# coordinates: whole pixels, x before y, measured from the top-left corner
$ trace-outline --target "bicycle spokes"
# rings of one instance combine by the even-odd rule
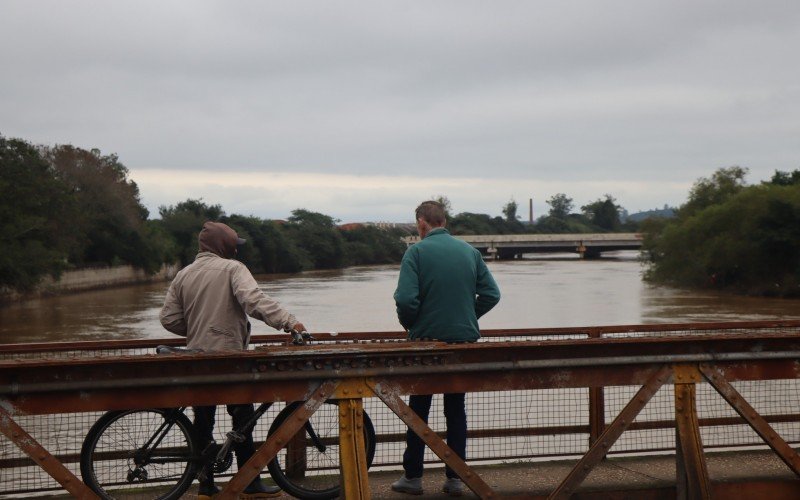
[[[317,434],[314,430],[313,426],[310,421],[307,421],[305,425],[305,429],[309,436],[311,441],[320,453],[324,453],[326,451],[327,447],[323,444],[321,440]]]
[[[102,498],[158,498],[166,500],[178,500],[189,487],[196,476],[201,457],[195,438],[191,423],[181,409],[144,409],[106,412],[91,428],[81,449],[81,473],[85,483]]]

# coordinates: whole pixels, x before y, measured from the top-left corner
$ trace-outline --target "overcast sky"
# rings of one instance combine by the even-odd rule
[[[751,183],[769,178],[775,170],[800,169],[800,3],[796,1],[604,1],[244,2],[226,1],[149,2],[3,1],[0,6],[0,134],[44,144],[71,144],[118,154],[140,187],[142,200],[151,211],[192,197],[219,204],[228,212],[284,219],[296,207],[323,212],[347,222],[372,220],[411,221],[415,205],[433,195],[448,195],[454,210],[498,214],[512,197],[527,219],[527,200],[533,196],[536,216],[547,211],[546,199],[562,191],[579,206],[609,193],[631,212],[684,202],[692,182],[723,166],[749,167]]]

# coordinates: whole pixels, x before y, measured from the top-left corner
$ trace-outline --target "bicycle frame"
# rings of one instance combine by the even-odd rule
[[[166,463],[182,461],[186,456],[176,453],[173,458],[161,458],[170,456],[169,452],[162,452],[156,459],[152,455],[152,450],[156,449],[175,423],[175,415],[184,413],[186,407],[173,408],[169,411],[168,416],[142,448],[137,451],[134,457],[134,462],[138,466],[149,463]],[[190,460],[198,461],[203,458],[199,456],[197,457],[190,457]],[[140,453],[146,453],[141,456]]]

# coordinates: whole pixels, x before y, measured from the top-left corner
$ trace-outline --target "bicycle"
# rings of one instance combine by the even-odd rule
[[[185,413],[186,407],[109,411],[98,419],[87,434],[81,450],[80,463],[83,481],[102,498],[156,498],[162,500],[178,499],[206,467],[210,467],[214,474],[222,474],[231,467],[233,460],[233,442],[244,440],[244,433],[253,428],[272,403],[261,403],[249,421],[240,428],[229,431],[222,445],[212,443],[203,450],[191,422]],[[275,482],[286,492],[300,499],[321,500],[336,498],[340,493],[340,481],[338,465],[338,400],[331,399],[321,406],[291,441],[292,445],[284,454],[283,463],[277,455],[268,465],[269,472]],[[375,450],[375,431],[369,416],[363,412],[364,434],[368,468],[372,462]],[[269,428],[268,435],[272,435],[303,401],[288,403],[278,414]],[[294,344],[303,343],[310,338],[292,332]],[[158,346],[164,352],[188,352],[184,349]]]

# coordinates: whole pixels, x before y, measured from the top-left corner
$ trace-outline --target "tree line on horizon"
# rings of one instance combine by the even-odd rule
[[[96,266],[129,264],[154,274],[166,263],[177,263],[182,266],[192,262],[198,250],[197,235],[206,220],[225,222],[247,240],[237,257],[255,273],[292,273],[310,269],[331,269],[354,265],[398,262],[406,249],[399,232],[362,225],[343,230],[331,216],[296,208],[287,221],[274,221],[236,214],[227,215],[219,205],[191,199],[169,206],[159,207],[159,219],[151,219],[148,210],[142,205],[137,184],[128,178],[128,170],[115,155],[103,155],[98,149],[86,150],[69,145],[35,146],[24,140],[0,136],[0,286],[21,291],[31,289],[46,275],[58,276],[64,270]]]
[[[192,199],[159,208],[159,218],[152,219],[140,200],[138,186],[128,178],[128,170],[115,154],[103,155],[98,149],[86,150],[71,145],[35,146],[24,140],[0,137],[0,286],[23,291],[34,287],[44,275],[56,276],[64,270],[103,265],[129,264],[153,273],[166,263],[189,264],[197,253],[197,234],[206,219],[227,223],[248,240],[237,257],[255,273],[291,273],[312,269],[331,269],[354,265],[399,262],[406,247],[400,236],[411,234],[406,230],[351,224],[341,228],[331,216],[298,208],[285,222],[225,213],[220,205]],[[637,231],[644,232],[645,279],[655,283],[691,287],[727,289],[745,293],[790,296],[800,295],[800,170],[776,173],[770,180],[750,186],[744,181],[748,169],[734,167],[718,169],[711,177],[699,179],[691,189],[687,203],[674,210],[674,217],[651,217],[642,222],[632,220],[610,194],[582,206],[577,213],[572,199],[562,192],[546,200],[551,210],[532,224],[520,222],[513,198],[502,209],[502,216],[463,212],[453,215],[447,196],[438,196],[448,211],[448,228],[455,235]],[[674,209],[652,212],[671,215]]]
[[[627,211],[617,203],[615,198],[609,194],[580,207],[580,212],[575,212],[575,202],[563,192],[554,195],[545,202],[551,207],[547,214],[536,219],[533,223],[523,222],[518,215],[519,204],[512,199],[502,207],[503,216],[491,216],[486,214],[466,212],[451,215],[451,202],[446,196],[440,195],[432,198],[444,204],[448,215],[448,226],[452,234],[459,235],[503,234],[542,234],[626,232],[638,231],[639,222],[627,218]]]
[[[158,218],[152,218],[141,202],[138,186],[128,177],[129,171],[115,154],[105,155],[96,149],[87,150],[70,145],[35,145],[21,139],[0,136],[0,242],[0,286],[20,290],[31,289],[46,275],[58,276],[64,270],[103,265],[129,264],[153,273],[167,263],[186,265],[192,261],[197,251],[197,235],[205,220],[224,221],[248,240],[237,257],[255,273],[292,273],[310,269],[331,269],[354,265],[399,262],[406,247],[400,237],[411,233],[400,229],[385,229],[357,224],[342,229],[332,217],[300,208],[292,211],[286,222],[236,214],[227,215],[220,205],[192,199],[159,208]],[[533,232],[592,232],[630,229],[620,219],[621,209],[610,195],[582,207],[580,213],[570,213],[575,206],[567,195],[559,194],[549,200],[551,212],[532,225],[520,222],[513,199],[502,208],[503,217],[464,212],[448,217],[450,230],[455,234],[507,234]],[[441,197],[449,209],[449,199]]]

